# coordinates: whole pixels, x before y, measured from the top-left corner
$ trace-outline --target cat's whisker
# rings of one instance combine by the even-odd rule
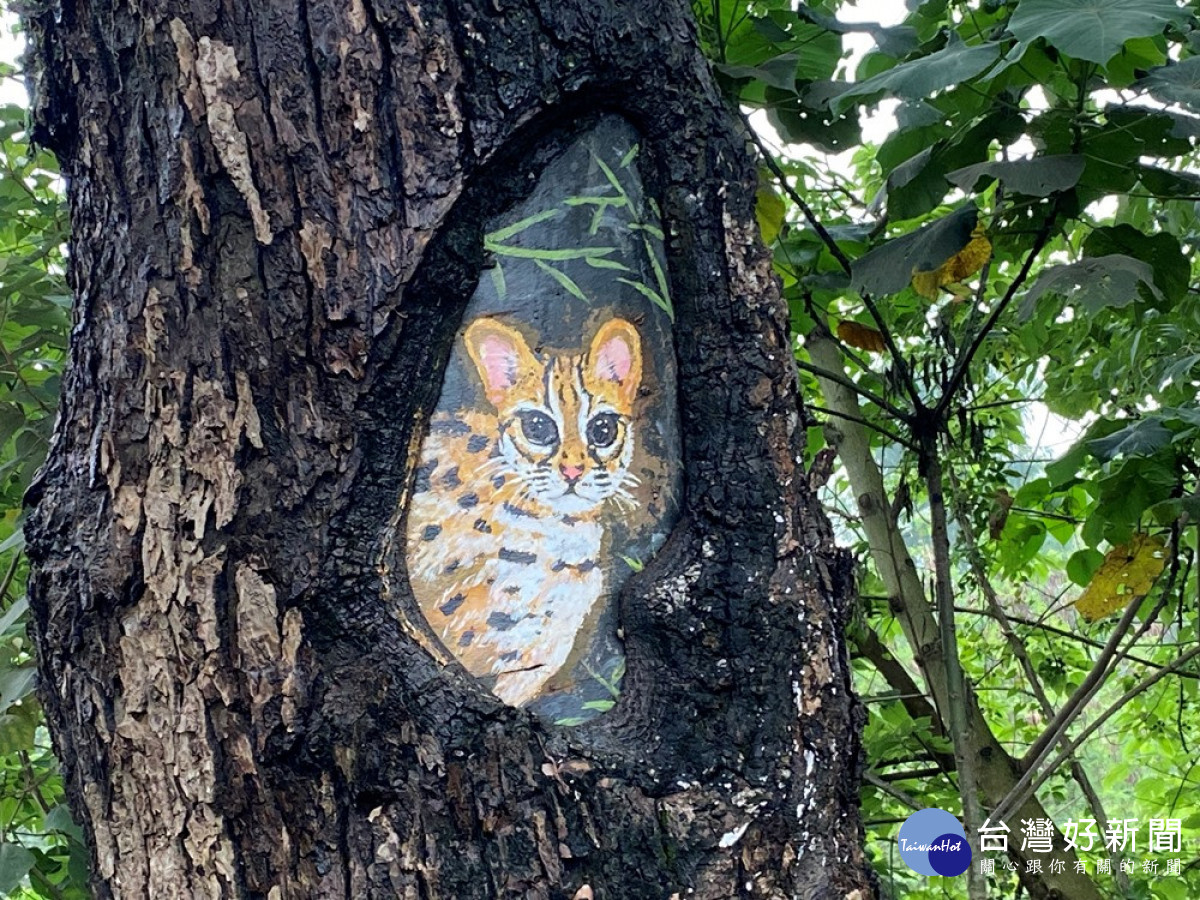
[[[618,511],[622,513],[627,512],[635,506],[626,499],[616,495],[612,495],[609,499],[613,506],[615,506]]]
[[[507,460],[500,456],[487,459],[476,468],[476,474],[484,476],[489,476],[493,474],[495,470],[506,464]]]
[[[622,488],[619,488],[613,492],[613,497],[626,502],[630,505],[630,508],[635,508],[639,505],[637,499],[627,491]]]

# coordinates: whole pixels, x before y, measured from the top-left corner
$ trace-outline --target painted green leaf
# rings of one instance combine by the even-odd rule
[[[507,296],[507,285],[502,266],[497,264],[490,268],[490,276],[498,298],[502,300]]]
[[[852,85],[837,95],[831,102],[832,112],[841,113],[851,106],[854,101],[884,94],[912,100],[924,98],[938,91],[973,78],[989,67],[1000,56],[1001,48],[998,43],[967,45],[955,33],[951,33],[950,40],[944,48],[926,56],[900,64],[877,75]]]
[[[662,242],[665,238],[664,232],[658,226],[648,223],[630,222],[629,227],[631,230],[642,231],[656,238]]]
[[[521,247],[501,244],[485,240],[485,249],[498,255],[542,261],[563,261],[606,256],[615,252],[617,248],[613,247],[592,247],[565,249],[535,248]]]
[[[590,303],[590,299],[575,281],[561,271],[537,258],[534,263],[544,272],[549,275],[570,294],[580,300]]]
[[[536,224],[562,215],[562,211],[558,209],[549,209],[524,218],[510,225],[489,234],[485,237],[485,242],[498,244],[526,230]]]
[[[965,167],[945,174],[946,179],[966,192],[973,191],[978,181],[985,176],[1002,181],[1007,188],[1018,193],[1038,197],[1044,197],[1056,192],[1068,190],[1077,183],[1084,170],[1085,160],[1081,155],[1053,155],[1014,161],[991,161]]]
[[[587,257],[584,262],[593,268],[602,269],[607,269],[626,272],[632,271],[628,266],[616,260],[607,259],[602,257]]]
[[[633,288],[644,296],[657,306],[665,311],[673,321],[673,311],[669,301],[656,291],[643,283],[629,279],[623,278],[617,278],[619,282],[626,284]]]
[[[1009,23],[1009,29],[1018,40],[1027,41],[1043,38],[1053,47],[1074,58],[1104,64],[1114,57],[1127,40],[1161,33],[1168,25],[1185,21],[1188,13],[1171,0],[1021,0]]]
[[[620,181],[609,165],[602,159],[593,152],[592,159],[601,170],[610,184],[627,205],[629,202],[628,195]]]

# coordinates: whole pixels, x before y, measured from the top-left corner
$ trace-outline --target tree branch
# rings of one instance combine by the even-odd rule
[[[1028,770],[1009,795],[993,812],[993,817],[1001,820],[1020,804],[1049,778],[1061,763],[1102,725],[1132,699],[1150,688],[1160,680],[1199,656],[1200,646],[1197,646],[1158,671],[1148,676],[1115,701],[1081,732],[1079,736],[1070,742],[1065,750],[1050,761],[1041,775],[1035,777],[1033,769]]]
[[[978,835],[983,822],[978,790],[978,778],[966,710],[968,685],[959,659],[954,610],[948,525],[942,477],[942,465],[937,446],[938,435],[934,434],[924,438],[922,453],[928,497],[935,571],[935,589],[937,601],[939,632],[947,682],[946,703],[942,716],[948,721],[959,780],[959,790],[962,800],[963,824],[969,840]],[[967,887],[970,900],[987,900],[987,886],[980,872],[969,866]]]
[[[856,416],[810,403],[805,406],[810,412],[823,413],[841,419],[858,423],[879,433],[899,444],[906,447],[915,452],[918,448],[913,442],[881,426],[862,417]]]
[[[935,415],[940,418],[945,413],[965,378],[971,363],[998,320],[1008,306],[1015,297],[1018,290],[1024,283],[1037,257],[1048,241],[1058,206],[1057,198],[1037,234],[1034,243],[1026,257],[1019,272],[1010,284],[1004,296],[997,304],[981,328],[975,335],[970,345],[958,362],[954,372],[935,408]]]
[[[880,407],[880,408],[901,421],[908,422],[911,418],[910,414],[901,411],[883,398],[860,386],[842,374],[824,369],[812,364],[807,363],[802,360],[796,360],[796,364],[801,370],[809,372],[821,378],[825,378],[835,382],[851,390]]]
[[[847,275],[852,276],[852,264],[830,233],[817,218],[813,210],[789,183],[786,175],[743,113],[742,119],[765,164],[775,177],[783,190],[801,211],[809,225],[813,228]],[[919,410],[925,407],[917,391],[906,361],[895,342],[888,326],[869,294],[865,292],[858,292],[882,336],[890,354],[896,365],[900,379],[914,404],[914,409]]]

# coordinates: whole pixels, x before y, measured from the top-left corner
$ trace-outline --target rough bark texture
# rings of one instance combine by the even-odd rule
[[[31,591],[45,705],[76,811],[92,840],[97,897],[729,898],[868,897],[856,801],[859,719],[840,633],[850,579],[796,460],[803,433],[785,313],[753,226],[753,164],[719,103],[681,2],[625,3],[601,0],[346,0],[107,4],[60,0],[31,15],[40,66],[38,137],[58,153],[69,178],[77,313],[62,414],[49,463],[31,493]],[[497,702],[454,666],[442,671],[402,628],[386,603],[411,604],[402,576],[379,565],[379,538],[410,478],[414,448],[481,259],[480,220],[527,190],[545,149],[601,107],[624,114],[645,136],[646,179],[663,206],[674,296],[687,486],[685,517],[658,558],[624,588],[620,605],[630,669],[618,708],[584,729],[554,729]]]

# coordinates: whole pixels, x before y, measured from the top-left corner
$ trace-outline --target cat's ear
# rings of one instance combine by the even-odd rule
[[[537,362],[520,332],[493,319],[480,318],[473,321],[464,333],[464,340],[467,350],[479,373],[488,400],[499,409],[512,388],[538,367]]]
[[[604,382],[615,383],[617,393],[627,407],[632,405],[641,381],[641,344],[639,335],[635,327],[625,319],[615,318],[605,323],[595,335],[588,353],[588,370],[592,377]]]

